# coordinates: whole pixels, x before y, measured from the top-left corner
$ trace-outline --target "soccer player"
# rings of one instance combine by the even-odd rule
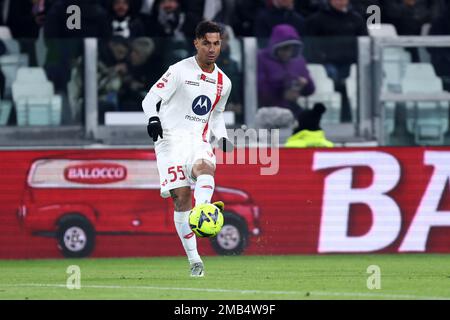
[[[142,102],[142,106],[148,121],[147,132],[154,142],[161,189],[161,196],[165,198],[170,196],[173,200],[175,210],[174,215],[175,226],[189,260],[192,277],[200,277],[204,276],[204,265],[198,253],[196,238],[189,225],[189,213],[192,208],[191,185],[195,183],[194,193],[195,205],[210,203],[215,187],[214,177],[216,160],[211,144],[211,132],[217,141],[219,148],[226,152],[232,151],[234,147],[228,138],[223,116],[223,112],[232,87],[230,79],[214,64],[220,53],[222,30],[215,22],[203,21],[196,27],[194,44],[197,52],[195,56],[183,60],[169,67],[167,71],[152,87]],[[213,203],[222,211],[224,207],[222,201]]]

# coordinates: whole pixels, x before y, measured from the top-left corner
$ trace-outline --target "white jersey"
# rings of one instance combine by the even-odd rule
[[[210,141],[211,130],[217,139],[227,136],[223,115],[224,109],[231,90],[231,80],[215,65],[212,73],[203,72],[194,56],[183,60],[169,67],[168,71],[154,84],[143,101],[142,106],[147,119],[157,115],[160,119],[163,130],[163,139],[159,138],[155,144],[155,149],[161,188],[161,196],[166,197],[170,196],[169,190],[182,187],[189,187],[195,180],[192,169],[194,164],[201,159],[207,160],[215,166],[216,160]],[[161,101],[159,112],[156,111],[156,104]]]
[[[200,139],[205,142],[209,141],[211,129],[218,139],[227,134],[222,131],[219,137],[215,131],[214,119],[220,119],[216,116],[223,112],[232,87],[230,79],[215,65],[213,72],[209,73],[202,70],[194,56],[183,60],[169,67],[167,71],[152,87],[150,91],[160,97],[162,100],[158,115],[161,121],[163,132],[163,140],[177,140],[180,138],[189,138],[195,140]],[[224,122],[216,127],[225,129]],[[157,145],[162,141],[159,139],[156,144]],[[219,121],[223,122],[223,116]]]

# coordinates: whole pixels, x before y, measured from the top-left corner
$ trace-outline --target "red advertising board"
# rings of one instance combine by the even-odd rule
[[[283,149],[270,153],[271,157],[257,159],[259,164],[249,164],[248,149],[246,161],[218,165],[216,176],[216,199],[223,199],[226,206],[247,229],[249,234],[243,254],[299,254],[367,252],[374,253],[425,252],[450,252],[450,148],[381,148]],[[87,150],[58,150],[0,151],[0,258],[38,258],[63,256],[56,238],[61,220],[81,216],[90,223],[96,235],[90,256],[99,257],[183,255],[183,250],[174,229],[171,200],[159,197],[155,156],[151,150]],[[213,254],[217,252],[207,239],[200,239],[199,246],[200,254]]]

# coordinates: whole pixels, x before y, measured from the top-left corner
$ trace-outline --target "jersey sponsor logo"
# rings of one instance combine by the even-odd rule
[[[188,85],[199,86],[200,84],[201,83],[197,82],[186,80],[185,83],[186,84]]]
[[[216,84],[216,80],[205,75],[206,74],[202,74],[198,76],[198,79],[212,84]]]
[[[157,83],[156,87],[157,85],[157,88],[161,89],[165,87],[165,84],[162,82],[158,82],[160,83]]]
[[[195,114],[201,116],[208,114],[212,107],[212,103],[208,96],[202,95],[201,95],[194,99],[194,100],[192,104],[192,109]]]
[[[197,116],[186,115],[185,118],[186,120],[205,123],[207,122],[207,119],[196,117]]]

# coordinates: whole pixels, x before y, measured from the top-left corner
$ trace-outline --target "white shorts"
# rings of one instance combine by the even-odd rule
[[[155,149],[157,161],[157,165],[160,179],[160,191],[161,197],[166,198],[170,196],[170,190],[182,187],[190,187],[196,180],[192,174],[193,165],[199,160],[203,159],[207,160],[216,166],[216,158],[210,143],[202,141],[184,141],[177,139],[176,141],[163,139],[155,145]]]

